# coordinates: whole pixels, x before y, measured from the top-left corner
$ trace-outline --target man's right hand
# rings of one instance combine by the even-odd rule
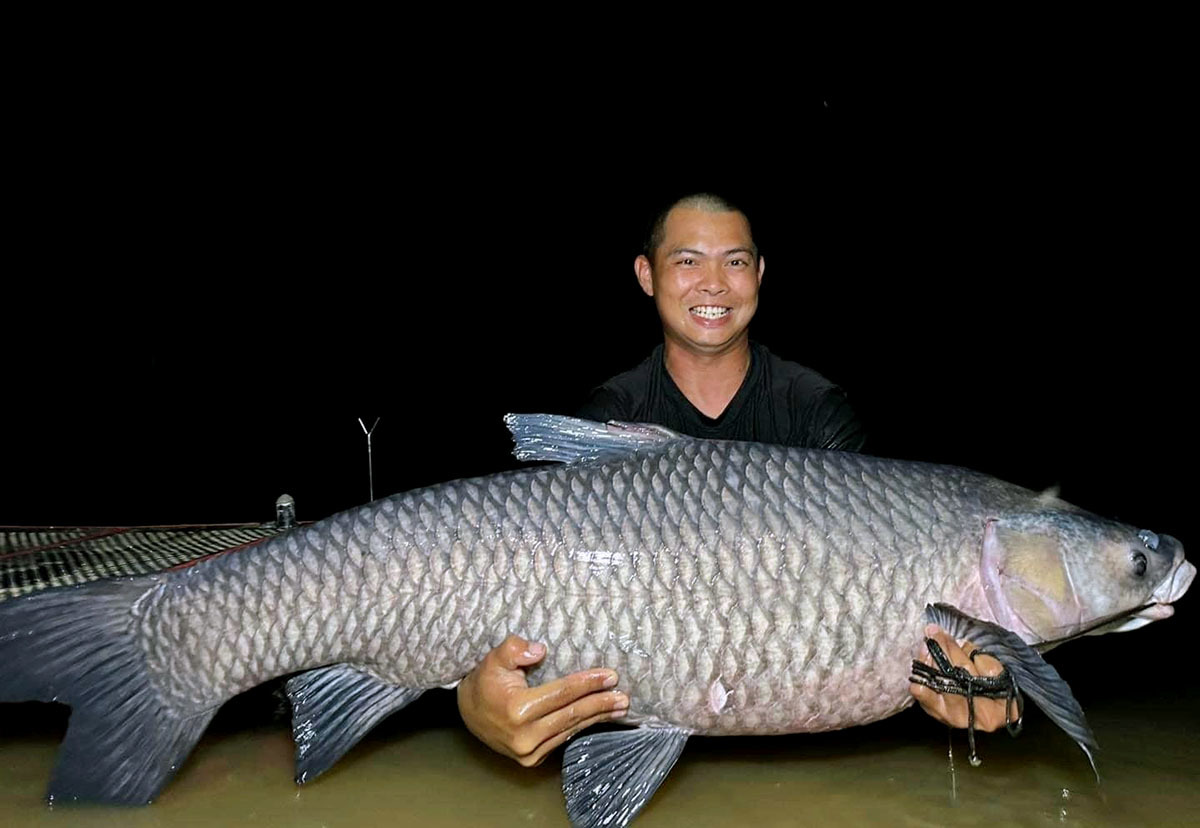
[[[612,669],[596,669],[577,672],[539,686],[529,687],[524,669],[541,661],[547,652],[544,644],[530,642],[516,635],[509,635],[500,645],[487,654],[477,667],[461,681],[457,689],[458,706],[464,722],[473,734],[494,750],[528,767],[539,765],[549,753],[572,736],[593,724],[620,718],[626,714],[630,700],[624,693],[614,689],[619,678]]]

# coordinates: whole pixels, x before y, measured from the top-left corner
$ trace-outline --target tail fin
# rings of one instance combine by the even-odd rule
[[[216,708],[198,713],[174,710],[160,697],[147,672],[144,654],[135,637],[138,607],[164,582],[161,575],[98,582],[57,589],[0,602],[0,701],[59,701],[73,708],[49,791],[49,801],[80,800],[141,805],[152,800],[174,774],[207,725]]]

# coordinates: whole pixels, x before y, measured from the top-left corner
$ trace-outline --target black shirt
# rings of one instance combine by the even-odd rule
[[[841,389],[811,369],[779,358],[759,343],[750,342],[751,359],[746,378],[726,409],[715,419],[704,415],[688,400],[667,372],[661,343],[637,368],[616,376],[594,389],[576,416],[599,421],[613,420],[655,423],[687,435],[711,439],[744,440],[793,446],[860,451],[865,443],[865,432]]]

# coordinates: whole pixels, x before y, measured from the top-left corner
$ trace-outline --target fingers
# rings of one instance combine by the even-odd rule
[[[934,639],[941,647],[952,664],[964,668],[973,675],[990,676],[999,675],[1004,668],[999,661],[988,655],[981,655],[972,660],[970,656],[977,648],[969,642],[964,642],[962,646],[937,626],[930,624],[925,627],[926,637]],[[925,711],[934,718],[952,727],[965,728],[968,722],[967,702],[965,697],[952,694],[940,694],[929,688],[912,682],[910,692]],[[1006,699],[974,698],[975,730],[987,732],[995,731],[1006,724]],[[1016,701],[1011,704],[1011,720],[1015,721],[1018,715]],[[932,664],[932,659],[927,650],[920,657],[925,664]]]
[[[911,694],[926,713],[937,720],[951,727],[966,727],[966,716],[965,705],[962,712],[961,723],[947,711],[947,701],[957,697],[944,695],[936,692],[932,689],[916,683],[911,683],[909,688]]]
[[[578,733],[593,725],[620,718],[625,715],[626,709],[620,709],[612,712],[599,713],[577,723],[566,730],[558,732],[542,743],[531,753],[517,760],[523,765],[529,767],[540,765],[551,752]],[[627,698],[623,703],[627,706]]]
[[[963,648],[966,655],[971,662],[977,675],[993,677],[1001,674],[1004,669],[1002,664],[996,659],[990,655],[986,654],[981,654],[971,659],[972,654],[978,649],[966,641]]]
[[[556,747],[584,728],[623,716],[629,705],[629,697],[615,689],[619,679],[615,671],[605,668],[580,671],[539,686],[529,687],[525,669],[546,657],[546,647],[511,634],[459,683],[457,693],[459,710],[468,729],[488,746],[526,766],[538,764]]]
[[[508,670],[514,670],[535,664],[542,660],[546,652],[545,645],[537,642],[531,642],[515,634],[509,634],[501,644],[491,651],[485,659],[494,659],[498,666]]]
[[[938,626],[930,624],[925,627],[925,637],[934,639],[940,646],[943,651],[954,665],[967,667],[974,674],[968,657],[956,640]],[[934,663],[927,647],[922,653],[922,660],[928,664]]]
[[[629,703],[628,697],[618,691],[589,694],[574,703],[550,713],[529,723],[513,741],[512,746],[519,762],[527,767],[540,764],[546,755],[577,733],[596,723],[618,719],[626,714]]]
[[[610,669],[600,669],[574,673],[531,689],[521,700],[518,710],[513,711],[519,725],[554,713],[589,695],[615,687],[618,680],[616,672]]]

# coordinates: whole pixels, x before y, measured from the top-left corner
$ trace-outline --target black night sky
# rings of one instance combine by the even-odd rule
[[[114,525],[268,520],[282,491],[296,497],[300,519],[316,519],[367,500],[366,444],[356,419],[381,417],[374,439],[375,495],[515,466],[500,416],[509,411],[572,411],[592,386],[640,361],[659,339],[655,311],[636,285],[631,268],[647,219],[661,203],[685,192],[712,190],[746,206],[768,266],[753,337],[843,385],[869,426],[872,453],[969,466],[1033,488],[1060,485],[1065,500],[1197,544],[1188,521],[1196,447],[1191,398],[1193,301],[1182,283],[1194,269],[1181,203],[1187,135],[1169,103],[1110,83],[1082,90],[945,84],[924,90],[820,91],[759,106],[669,106],[651,96],[562,108],[484,91],[461,99],[398,89],[391,96],[284,87],[215,95],[197,79],[166,99],[132,93],[103,101],[82,89],[38,153],[27,208],[17,228],[29,252],[10,265],[4,312],[3,494],[0,525]],[[1195,609],[1186,598],[1177,619],[1124,638],[1178,643]]]

